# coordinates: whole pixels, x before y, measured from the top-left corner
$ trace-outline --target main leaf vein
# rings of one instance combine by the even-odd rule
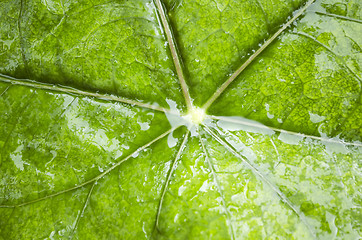
[[[362,147],[362,143],[358,142],[348,142],[343,140],[337,139],[320,137],[291,131],[277,128],[264,125],[260,123],[255,123],[248,121],[243,121],[242,119],[238,119],[227,117],[222,117],[218,116],[208,115],[207,117],[211,119],[224,121],[235,124],[239,124],[241,126],[246,126],[258,128],[262,130],[271,130],[277,132],[296,136],[304,138],[309,138],[320,141],[324,142],[335,143],[345,145],[349,145],[358,147]]]
[[[184,75],[181,64],[181,61],[179,56],[177,52],[177,48],[175,43],[174,40],[173,34],[169,23],[168,22],[165,11],[161,2],[161,0],[155,0],[155,3],[159,13],[160,19],[164,28],[164,29],[169,46],[171,53],[172,57],[176,70],[180,83],[187,107],[190,110],[192,107],[192,103],[187,84],[186,83]]]
[[[11,84],[23,86],[47,90],[71,94],[75,94],[81,96],[92,97],[103,100],[114,101],[149,109],[172,114],[178,114],[171,110],[158,106],[138,101],[125,98],[112,95],[90,92],[73,88],[54,85],[44,83],[40,83],[29,80],[23,79],[17,79],[7,76],[0,74],[0,82],[11,83]]]
[[[208,109],[212,104],[225,90],[240,74],[247,67],[252,63],[254,59],[260,55],[260,53],[264,51],[282,32],[286,29],[298,18],[303,14],[306,10],[314,1],[315,0],[309,0],[304,7],[303,7],[285,24],[271,37],[257,50],[231,75],[214,93],[206,102],[203,106],[204,109]]]

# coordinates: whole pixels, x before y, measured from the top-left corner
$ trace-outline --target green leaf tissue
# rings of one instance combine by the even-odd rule
[[[362,0],[118,0],[0,0],[0,240],[37,239],[198,239],[256,240],[261,239],[362,239]]]

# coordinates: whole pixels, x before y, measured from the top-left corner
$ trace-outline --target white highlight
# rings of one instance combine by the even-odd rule
[[[195,107],[194,106],[187,112],[189,113],[185,116],[184,117],[186,120],[192,123],[192,125],[198,125],[202,123],[205,120],[206,116],[205,110],[203,108]]]

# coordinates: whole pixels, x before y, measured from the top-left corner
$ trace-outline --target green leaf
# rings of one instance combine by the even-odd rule
[[[360,0],[299,0],[279,1],[205,0],[189,1],[175,0],[93,1],[43,0],[2,0],[0,7],[0,239],[274,239],[358,239],[362,237],[362,100],[361,95],[362,73],[362,4]]]

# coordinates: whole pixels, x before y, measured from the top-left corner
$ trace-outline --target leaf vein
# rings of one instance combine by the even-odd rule
[[[214,93],[206,102],[203,106],[205,110],[209,108],[212,104],[225,90],[240,74],[246,68],[252,63],[254,59],[260,55],[260,53],[264,51],[282,32],[286,29],[298,18],[303,14],[306,10],[314,1],[315,0],[309,0],[304,7],[303,7],[285,24],[271,37],[258,49],[232,74]]]
[[[299,211],[285,195],[280,191],[278,187],[273,184],[259,169],[247,160],[247,158],[240,154],[230,145],[224,141],[218,136],[209,128],[205,125],[203,125],[206,131],[217,141],[236,157],[242,161],[250,170],[264,182],[268,184],[269,186],[275,193],[280,199],[280,200],[288,206],[289,206],[291,210],[295,213],[306,226],[314,238],[316,238],[316,235],[307,221],[303,213]]]
[[[310,35],[303,32],[294,32],[292,33],[298,35],[303,36],[313,41],[321,46],[333,54],[339,60],[343,63],[343,64],[353,76],[357,79],[359,86],[360,90],[361,88],[362,79],[347,65],[347,64],[342,57],[335,53],[331,48],[319,41],[314,37]]]
[[[332,17],[333,17],[343,20],[350,21],[358,23],[362,23],[362,20],[354,18],[344,16],[336,14],[329,13],[325,13],[317,11],[313,12],[320,15],[322,15]]]
[[[95,185],[97,184],[97,181],[94,181],[88,193],[84,202],[83,207],[81,211],[77,216],[73,229],[72,233],[72,237],[74,235],[77,228],[79,224],[80,219],[83,217],[84,213],[89,201]]]
[[[159,221],[163,203],[164,198],[173,173],[176,169],[178,164],[177,164],[179,159],[180,159],[182,151],[183,151],[187,141],[189,134],[189,130],[188,130],[184,137],[183,141],[180,146],[176,156],[172,163],[172,164],[168,172],[165,183],[163,187],[162,193],[160,198],[157,210],[157,212],[155,220],[155,224],[153,230],[153,234],[152,232],[151,237],[155,232],[155,230],[159,230]]]
[[[188,87],[186,83],[181,63],[181,60],[179,55],[177,51],[177,47],[175,41],[174,43],[174,39],[171,27],[166,16],[166,14],[163,6],[161,2],[161,0],[154,0],[163,26],[171,53],[172,57],[176,70],[179,80],[181,87],[187,106],[187,107],[189,111],[192,107],[192,103]]]
[[[227,207],[227,206],[224,194],[222,190],[219,182],[217,178],[217,174],[216,173],[213,165],[210,158],[207,150],[206,149],[202,139],[201,136],[199,129],[198,128],[199,136],[199,140],[201,144],[204,154],[209,166],[209,168],[213,176],[213,180],[221,197],[222,201],[222,204],[227,218],[230,236],[232,240],[236,239],[235,238],[235,233],[232,224],[231,218],[231,214]]]
[[[153,144],[154,143],[168,135],[171,132],[178,128],[177,127],[169,130],[163,133],[149,142],[142,146],[126,157],[120,160],[109,168],[100,174],[93,178],[79,185],[60,191],[46,196],[41,198],[36,199],[31,201],[18,204],[14,205],[0,205],[0,208],[13,208],[25,206],[34,203],[55,197],[64,193],[66,193],[83,187],[87,185],[97,181],[122,164],[122,163],[126,161],[132,157],[136,154],[142,151]]]
[[[309,138],[320,141],[325,142],[335,143],[345,145],[349,145],[353,146],[362,147],[362,143],[358,142],[348,142],[343,140],[339,140],[330,138],[325,138],[312,135],[309,135],[301,133],[291,131],[277,128],[268,126],[258,123],[258,124],[240,120],[238,119],[231,119],[227,117],[209,115],[208,114],[207,118],[211,119],[224,121],[236,124],[240,124],[242,126],[246,126],[255,127],[260,129],[271,130],[281,133],[289,134],[292,135],[305,138]]]
[[[135,105],[140,107],[167,113],[174,114],[178,114],[165,108],[150,104],[117,96],[107,94],[95,93],[68,87],[36,82],[31,80],[23,79],[17,79],[0,74],[0,82],[10,83],[16,85],[18,85],[52,91],[61,92],[69,94],[74,94],[80,96],[93,97],[98,99],[119,102],[131,105],[131,106]]]

